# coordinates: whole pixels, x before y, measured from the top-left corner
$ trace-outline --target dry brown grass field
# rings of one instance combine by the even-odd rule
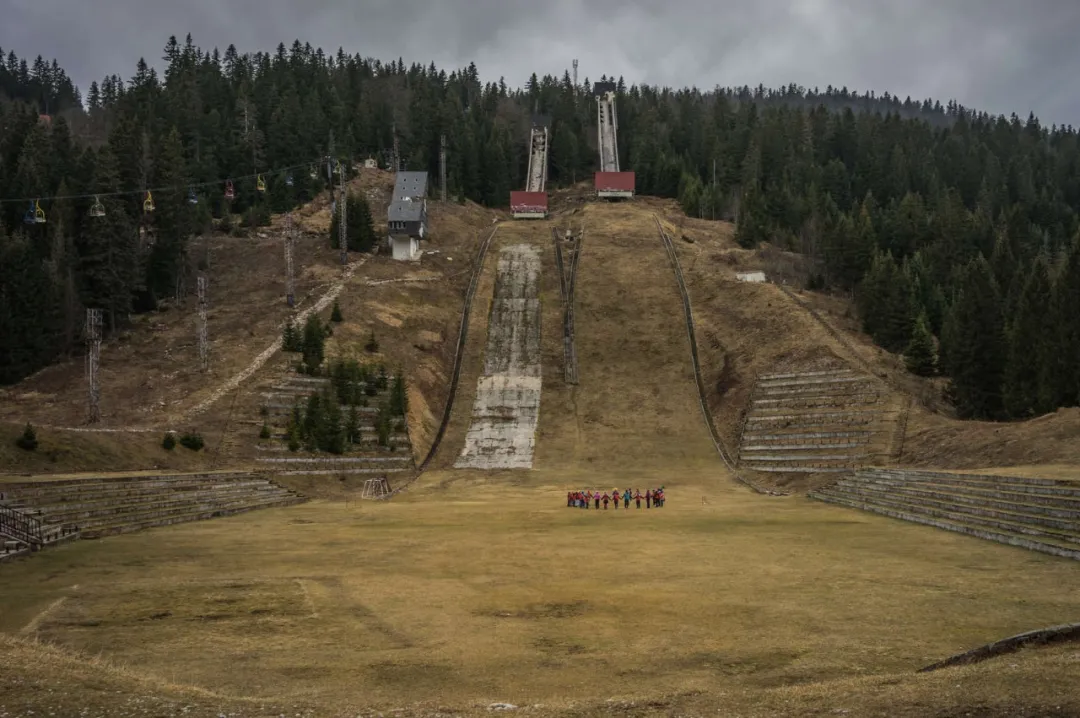
[[[1073,621],[1080,615],[1080,566],[1074,562],[790,496],[778,498],[754,495],[725,473],[700,415],[678,291],[651,215],[655,212],[695,242],[676,240],[695,306],[713,414],[729,442],[755,376],[778,365],[851,351],[775,287],[737,284],[732,273],[754,258],[738,254],[727,226],[679,219],[671,203],[642,199],[626,205],[591,204],[541,223],[502,223],[484,264],[451,423],[433,469],[391,502],[359,502],[357,495],[57,547],[0,567],[0,714],[35,714],[303,716],[489,714],[488,705],[505,700],[534,715],[951,716],[1080,715],[1080,649],[1074,646],[1027,652],[964,668],[916,675],[918,667],[1020,631]],[[444,209],[461,230],[417,267],[372,260],[342,294],[346,323],[335,333],[333,351],[348,354],[374,329],[388,363],[401,362],[414,378],[412,430],[426,442],[442,409],[469,262],[493,215],[470,207]],[[483,358],[498,248],[523,241],[541,247],[543,389],[533,471],[480,472],[449,469],[462,447]],[[550,227],[586,227],[576,292],[579,387],[563,384],[561,309]],[[569,488],[650,487],[663,484],[670,499],[665,509],[580,510],[564,506]],[[1049,438],[1038,457],[1017,450],[1005,460],[1036,476],[1057,450]],[[990,428],[934,418],[952,433],[1005,431],[1020,442],[1028,425]],[[285,368],[275,364],[252,379],[255,388]],[[1045,474],[1069,475],[1071,461],[1061,458]],[[972,467],[989,464],[970,451],[961,457]],[[438,282],[370,282],[433,276]]]
[[[589,511],[565,508],[566,486],[627,484],[626,471],[537,471],[498,478],[466,471],[427,474],[415,490],[390,504],[323,502],[60,547],[4,568],[0,589],[0,629],[107,659],[151,679],[199,687],[215,694],[293,704],[390,708],[419,704],[466,709],[498,701],[555,708],[686,695],[721,707],[728,692],[765,691],[868,676],[902,676],[945,656],[1013,633],[1074,619],[1080,609],[1080,569],[1072,562],[793,498],[774,501],[736,487],[718,471],[634,472],[634,484],[666,483],[671,502],[663,509]],[[1015,701],[1070,700],[1064,686],[1080,677],[1080,662],[1075,647],[1043,690],[1014,685]],[[993,662],[1009,681],[1015,656]],[[635,437],[645,448],[658,443],[644,431]],[[846,708],[847,694],[839,691],[833,708]]]

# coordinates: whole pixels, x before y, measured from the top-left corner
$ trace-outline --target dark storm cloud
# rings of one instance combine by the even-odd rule
[[[486,80],[504,76],[511,85],[521,85],[531,72],[560,74],[578,57],[582,76],[623,75],[627,81],[707,88],[720,84],[836,86],[947,100],[994,112],[1022,114],[1034,109],[1046,122],[1077,123],[1080,116],[1080,75],[1073,70],[1080,56],[1074,33],[1080,29],[1080,4],[1067,0],[1033,0],[1027,4],[1001,0],[894,0],[763,0],[737,3],[712,0],[318,0],[303,3],[285,0],[5,0],[0,45],[21,55],[56,57],[81,87],[110,72],[129,77],[139,56],[158,64],[167,36],[191,33],[199,46],[224,48],[231,42],[242,51],[270,50],[297,37],[334,53],[339,46],[362,55],[459,67],[475,60]]]

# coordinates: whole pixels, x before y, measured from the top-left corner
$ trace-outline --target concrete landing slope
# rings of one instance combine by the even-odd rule
[[[532,469],[542,384],[540,345],[541,332],[539,291],[540,249],[527,244],[517,244],[503,248],[499,254],[496,281],[489,326],[483,373],[478,382],[470,427],[466,435],[464,447],[454,468],[495,469]]]

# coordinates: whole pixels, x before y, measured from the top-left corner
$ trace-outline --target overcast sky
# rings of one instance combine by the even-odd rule
[[[1036,112],[1045,123],[1080,125],[1080,3],[1072,0],[804,0],[492,0],[22,0],[0,1],[0,47],[22,56],[56,58],[85,93],[90,81],[114,72],[129,79],[140,55],[159,68],[167,36],[192,34],[196,44],[207,49],[235,44],[241,52],[272,49],[297,38],[335,53],[339,46],[352,54],[435,63],[450,70],[475,60],[484,79],[522,85],[531,72],[560,74],[579,58],[581,78],[622,74],[628,82],[711,88],[716,85],[778,86],[792,82],[812,87],[831,85],[945,101],[953,97],[966,106],[1003,114]]]

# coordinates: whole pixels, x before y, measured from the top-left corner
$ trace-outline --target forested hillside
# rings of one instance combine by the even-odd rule
[[[588,179],[595,165],[594,106],[588,77],[575,87],[570,76],[531,78],[522,89],[480,81],[476,66],[456,71],[323,52],[298,42],[270,53],[207,52],[172,38],[165,47],[163,77],[141,60],[129,81],[115,74],[86,89],[86,105],[61,69],[40,59],[29,65],[10,54],[0,71],[0,337],[0,382],[13,382],[78,346],[84,306],[104,307],[111,327],[122,326],[131,312],[148,310],[185,287],[187,241],[225,213],[246,213],[249,223],[308,199],[323,188],[325,157],[347,160],[375,156],[385,164],[397,137],[403,166],[437,172],[440,135],[447,135],[450,194],[494,206],[506,206],[510,190],[524,185],[527,127],[534,111],[553,117],[550,182],[561,186]],[[994,117],[961,107],[836,90],[742,88],[707,92],[626,85],[620,78],[618,103],[622,165],[636,171],[638,193],[677,197],[689,215],[738,220],[738,240],[747,247],[766,242],[807,254],[815,288],[854,293],[866,329],[882,347],[906,354],[913,371],[948,374],[959,412],[963,417],[1020,418],[1080,403],[1080,148],[1073,128],[1043,128],[1036,119]],[[143,211],[149,189],[155,210]],[[47,222],[32,222],[38,207]]]

